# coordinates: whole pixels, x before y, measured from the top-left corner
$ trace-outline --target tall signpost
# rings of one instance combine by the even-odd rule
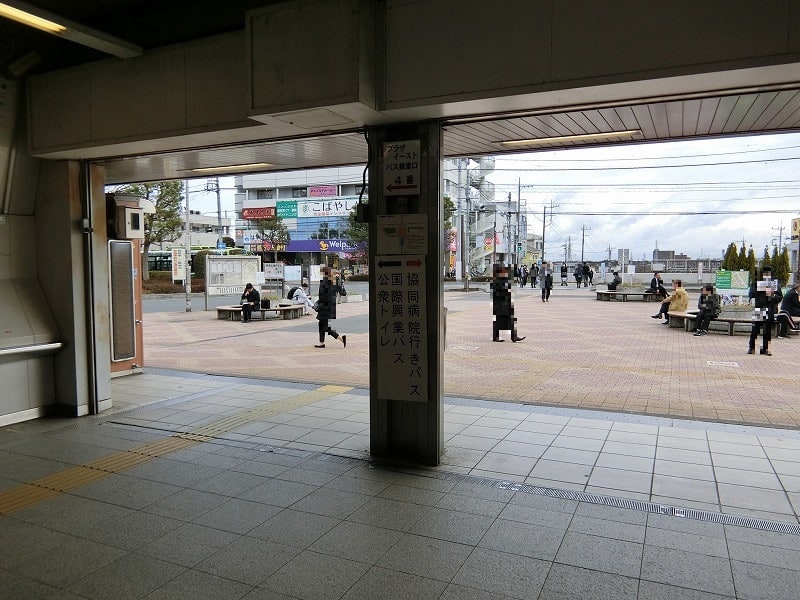
[[[370,155],[376,158],[370,166],[370,327],[370,448],[372,455],[434,465],[439,464],[443,445],[443,375],[444,317],[442,267],[443,261],[443,206],[439,191],[441,134],[438,123],[426,123],[371,129],[369,135]]]

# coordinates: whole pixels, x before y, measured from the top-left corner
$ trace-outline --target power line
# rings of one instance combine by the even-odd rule
[[[558,211],[555,215],[600,216],[614,215],[637,216],[648,216],[652,215],[667,216],[713,215],[743,215],[766,214],[794,214],[800,212],[796,209],[766,209],[764,210],[734,211],[661,211],[639,212],[617,211],[588,212],[580,211]]]

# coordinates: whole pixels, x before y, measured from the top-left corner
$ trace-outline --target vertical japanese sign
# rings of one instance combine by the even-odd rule
[[[186,250],[183,248],[174,248],[171,250],[172,256],[172,281],[180,280],[183,281],[186,277]]]
[[[384,143],[383,150],[383,194],[387,196],[408,195],[420,195],[420,140],[408,140],[410,141],[388,142]]]
[[[422,402],[428,402],[427,383],[427,335],[425,301],[425,263],[423,255],[382,255],[375,258],[375,267],[377,286],[377,362],[383,375],[377,383],[378,396],[383,399]]]

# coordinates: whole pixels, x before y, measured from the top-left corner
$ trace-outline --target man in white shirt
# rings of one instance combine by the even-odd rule
[[[304,310],[303,314],[306,315],[310,314],[313,304],[307,293],[308,283],[303,282],[300,287],[296,288],[292,297],[292,301],[298,304],[304,304]]]

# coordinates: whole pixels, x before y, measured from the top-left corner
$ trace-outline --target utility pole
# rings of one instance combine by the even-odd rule
[[[222,223],[221,200],[221,195],[220,190],[219,177],[215,177],[215,188],[217,204],[218,237],[217,248],[223,247],[222,232]]]
[[[185,256],[186,266],[184,279],[185,293],[185,312],[191,312],[191,243],[190,239],[191,233],[190,219],[189,186],[190,181],[187,179],[185,182],[185,229],[184,234]]]
[[[520,255],[520,241],[521,219],[521,181],[518,177],[518,190],[516,220],[515,243],[515,252],[517,255],[517,259],[520,263],[519,253]],[[524,244],[527,240],[522,240]],[[524,252],[523,254],[523,260],[524,258]]]
[[[585,233],[587,229],[588,228],[584,225],[586,224],[582,225],[582,232],[581,253],[581,263],[585,262],[584,261],[584,255],[585,237]]]
[[[541,260],[543,264],[545,257],[545,238],[546,220],[547,208],[545,205],[543,208],[542,231],[542,241]]]
[[[511,260],[513,255],[513,263],[511,264],[517,265],[516,248],[513,249],[513,254],[511,245],[513,241],[511,233],[511,201],[512,193],[508,192],[507,200],[506,221],[506,244],[508,252],[508,259]]]
[[[779,231],[778,242],[778,248],[781,249],[782,247],[782,235],[783,231],[785,228],[781,223],[780,227],[775,227],[771,228],[774,230],[778,230]]]
[[[461,214],[461,249],[462,277],[464,281],[464,292],[469,290],[470,267],[469,260],[470,250],[469,245],[470,207],[471,202],[469,188],[469,159],[466,159],[466,184],[464,187],[464,204]],[[459,159],[459,188],[461,185],[461,162]],[[464,209],[466,212],[466,223],[464,217]]]

